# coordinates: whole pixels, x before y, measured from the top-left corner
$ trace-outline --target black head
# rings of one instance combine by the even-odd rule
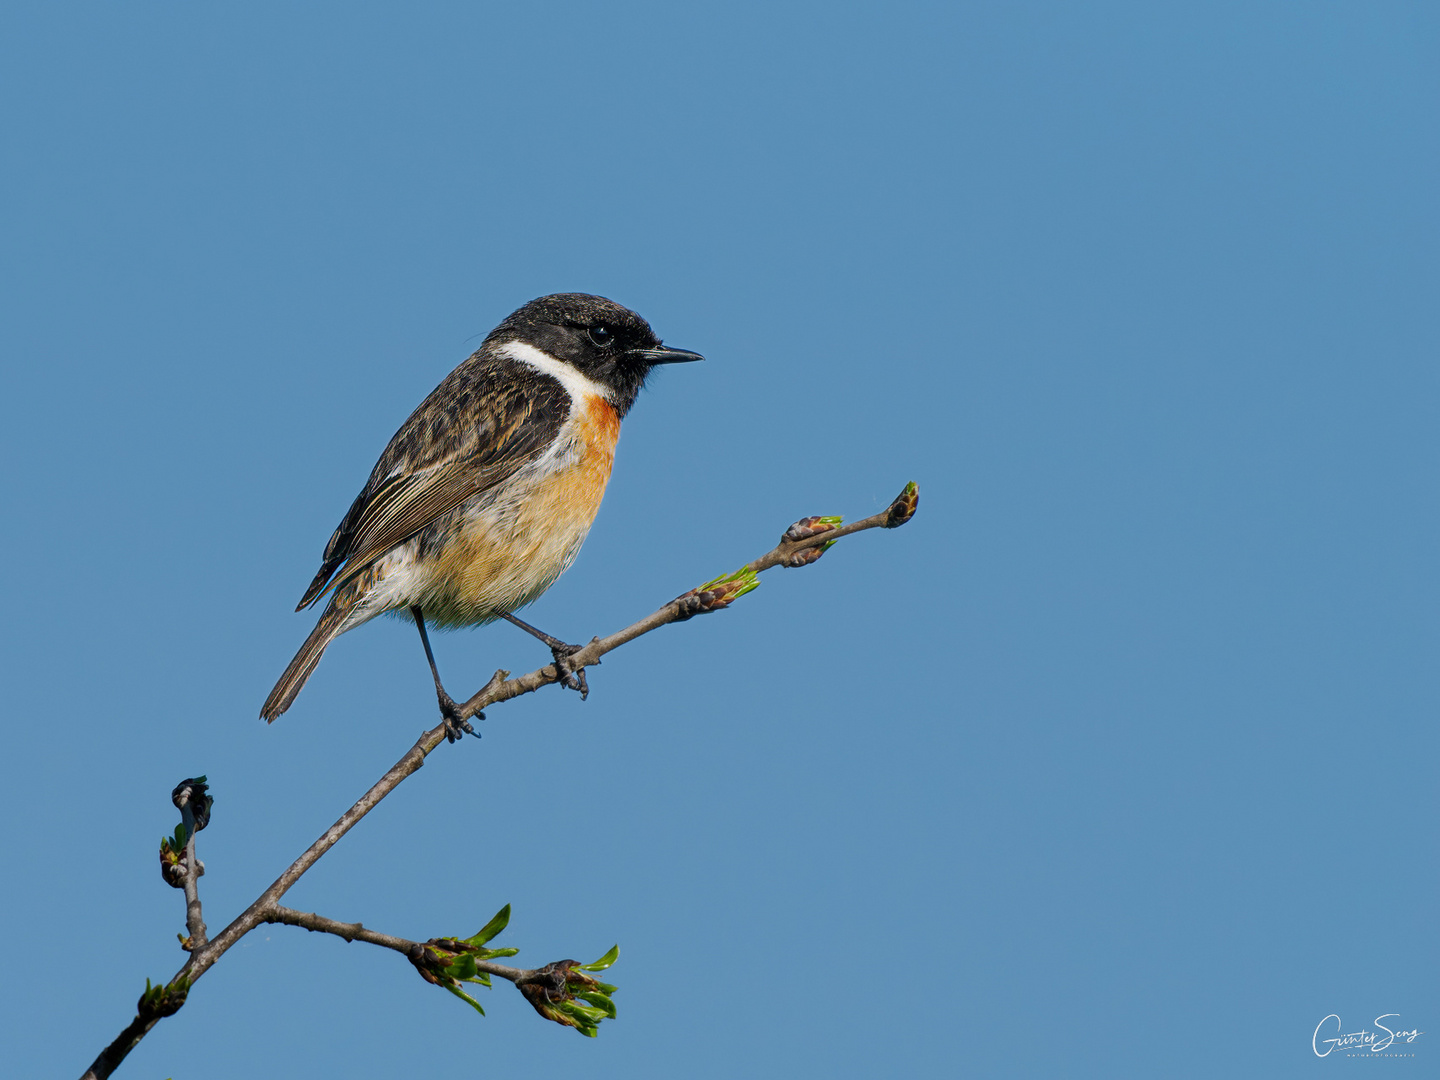
[[[652,368],[657,365],[704,359],[696,353],[664,347],[643,317],[605,298],[587,294],[561,293],[535,299],[506,318],[486,339],[486,345],[515,341],[535,346],[613,391],[615,407],[622,417],[632,405]]]

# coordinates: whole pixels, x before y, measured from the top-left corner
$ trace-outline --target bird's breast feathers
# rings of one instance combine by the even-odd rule
[[[419,603],[430,623],[443,627],[485,623],[534,601],[573,563],[599,509],[611,471],[621,420],[603,389],[567,365],[561,365],[526,345],[511,345],[512,357],[558,379],[570,394],[571,411],[552,442],[505,483],[467,502],[385,556],[380,562],[376,581],[357,622],[384,611]],[[543,365],[523,353],[532,351],[549,364]],[[552,364],[564,372],[546,370]]]

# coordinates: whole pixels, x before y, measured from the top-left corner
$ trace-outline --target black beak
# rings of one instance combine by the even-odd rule
[[[629,355],[643,360],[647,363],[653,365],[680,363],[685,363],[705,360],[702,355],[690,351],[662,346],[654,349],[638,349],[629,351]]]

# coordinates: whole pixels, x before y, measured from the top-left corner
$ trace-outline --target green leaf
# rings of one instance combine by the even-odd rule
[[[758,587],[759,581],[756,572],[746,567],[742,567],[737,571],[719,576],[699,586],[697,591],[702,592],[715,590],[722,585],[728,585],[738,582],[742,583],[740,588],[736,589],[729,597],[733,600]]]
[[[582,999],[603,1010],[608,1018],[616,1018],[616,1008],[608,996],[600,992],[591,990],[577,993],[575,997]]]
[[[584,1020],[593,1025],[608,1017],[605,1009],[577,1004],[574,1000],[560,1003],[559,1008],[567,1014],[579,1020]]]
[[[757,574],[753,571],[747,571],[744,585],[740,588],[736,590],[732,597],[732,601],[758,588],[760,583]]]
[[[476,1010],[482,1016],[486,1015],[480,1004],[471,996],[455,986],[445,986],[445,989],[466,1002]]]
[[[595,962],[585,965],[580,965],[580,970],[591,971],[599,971],[604,970],[611,966],[618,960],[619,952],[618,943],[611,948],[611,949]]]
[[[507,903],[483,928],[470,938],[464,939],[467,944],[474,946],[482,946],[505,929],[510,919],[511,911],[511,905]],[[513,951],[508,955],[514,955]]]
[[[499,957],[512,957],[518,954],[518,948],[501,948],[499,949],[477,949],[475,954],[478,959],[487,960]]]
[[[468,954],[462,954],[444,969],[446,974],[457,979],[473,979],[476,975],[476,970],[474,958]]]

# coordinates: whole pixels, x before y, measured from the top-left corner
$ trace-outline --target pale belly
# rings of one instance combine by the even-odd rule
[[[604,461],[578,465],[528,486],[506,502],[466,514],[447,537],[438,558],[423,564],[422,606],[428,620],[440,626],[471,625],[488,621],[533,602],[573,563],[596,516],[610,472],[611,458],[606,454]]]
[[[503,498],[485,498],[448,516],[382,559],[373,585],[351,622],[352,626],[382,613],[420,605],[429,624],[444,627],[484,624],[533,602],[573,563],[598,511],[611,470],[614,451],[578,445],[561,466],[536,475],[511,478]]]
[[[444,627],[484,624],[534,601],[573,563],[597,514],[612,467],[620,420],[608,404],[594,399],[567,424],[567,447],[545,466],[523,471],[504,483],[502,497],[489,493],[447,515],[383,557],[356,587],[360,595],[345,626],[347,630],[385,612],[401,612],[419,604],[428,624]]]

